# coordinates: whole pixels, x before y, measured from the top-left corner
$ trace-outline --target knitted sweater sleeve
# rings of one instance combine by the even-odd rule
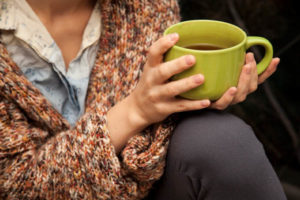
[[[0,95],[0,199],[140,199],[146,195],[153,182],[162,174],[163,160],[164,152],[160,152],[166,147],[166,142],[163,138],[167,136],[157,138],[152,144],[149,135],[133,138],[128,146],[125,154],[132,153],[132,159],[129,154],[125,156],[124,165],[115,153],[114,148],[110,141],[108,130],[106,124],[105,110],[101,109],[100,105],[95,107],[95,112],[86,114],[80,121],[74,129],[62,131],[55,134],[32,123],[16,104]],[[142,171],[146,174],[142,176]]]

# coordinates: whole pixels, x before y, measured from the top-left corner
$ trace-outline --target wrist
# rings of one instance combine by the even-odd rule
[[[124,102],[127,106],[128,119],[128,123],[132,126],[136,127],[137,130],[140,131],[144,129],[145,128],[151,124],[143,117],[136,101],[135,100],[133,95],[128,95],[124,100]]]
[[[131,137],[137,134],[149,125],[144,118],[141,117],[137,108],[136,103],[132,97],[128,96],[126,98],[119,102],[110,109],[107,114],[108,122],[108,127],[111,134],[112,135],[119,133],[123,133],[125,137]]]
[[[121,151],[121,150],[126,144],[130,138],[140,133],[143,129],[147,127],[148,125],[138,114],[133,102],[131,98],[126,97],[126,98],[119,102],[110,109],[107,114],[107,123],[112,144],[114,145],[117,154]]]

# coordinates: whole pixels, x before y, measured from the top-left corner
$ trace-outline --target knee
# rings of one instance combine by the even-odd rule
[[[242,120],[228,113],[208,111],[206,112],[194,113],[184,116],[184,119],[179,123],[172,136],[170,145],[168,158],[171,162],[173,161],[181,163],[181,167],[185,166],[192,167],[195,173],[206,171],[223,174],[222,172],[231,171],[235,170],[236,172],[240,171],[239,166],[247,164],[249,168],[260,164],[261,160],[265,157],[263,148],[261,144],[255,136],[251,128]]]

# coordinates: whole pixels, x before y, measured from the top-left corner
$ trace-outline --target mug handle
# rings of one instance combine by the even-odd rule
[[[247,38],[246,45],[246,49],[248,49],[253,46],[256,45],[260,45],[264,47],[265,49],[265,54],[263,58],[257,65],[257,69],[258,75],[260,74],[267,68],[271,61],[273,57],[273,48],[271,43],[266,39],[262,37],[252,36],[248,36]]]

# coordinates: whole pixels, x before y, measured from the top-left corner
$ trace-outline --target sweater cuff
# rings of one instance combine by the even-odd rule
[[[155,181],[159,179],[162,175],[164,170],[165,163],[165,159],[169,142],[170,135],[173,130],[175,126],[174,120],[170,117],[164,121],[158,124],[154,124],[145,129],[142,134],[132,137],[128,142],[121,154],[122,158],[122,168],[125,172],[124,173],[130,174],[135,178],[140,181],[146,182],[151,181]]]

